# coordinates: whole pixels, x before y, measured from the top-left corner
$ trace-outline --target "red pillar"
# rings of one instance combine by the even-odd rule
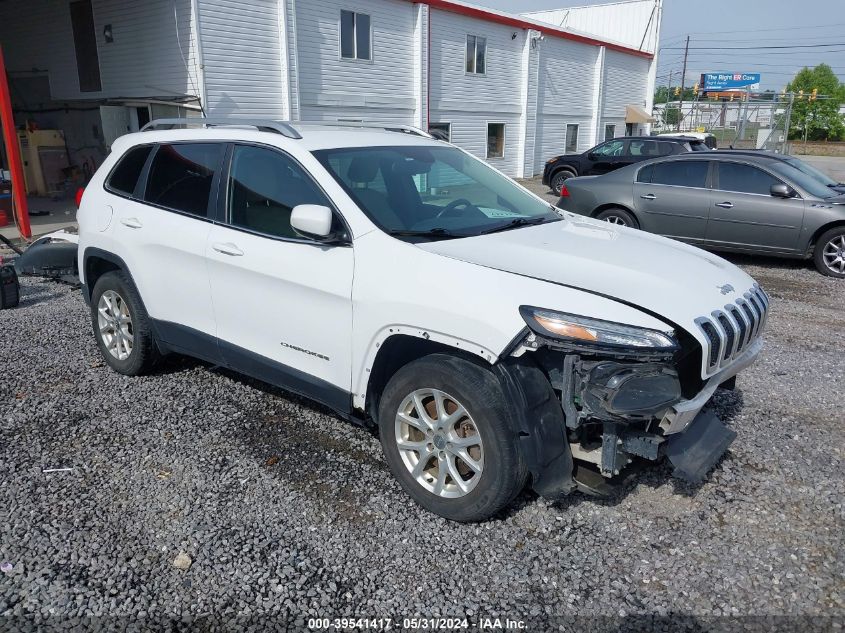
[[[18,227],[23,238],[29,239],[32,235],[30,226],[23,169],[20,153],[20,147],[14,122],[10,94],[2,49],[0,45],[0,118],[12,182],[12,191]]]

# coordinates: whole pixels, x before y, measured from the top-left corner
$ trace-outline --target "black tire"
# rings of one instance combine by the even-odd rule
[[[518,437],[508,423],[508,404],[498,381],[490,371],[463,359],[436,353],[403,366],[391,379],[381,398],[379,409],[379,425],[381,442],[389,467],[404,489],[417,503],[427,510],[450,520],[465,522],[480,521],[488,518],[509,504],[525,485],[527,478],[527,471],[522,453],[518,446]],[[483,467],[474,488],[457,498],[444,498],[425,488],[412,475],[401,456],[396,437],[397,415],[403,403],[415,390],[432,389],[440,390],[460,403],[467,411],[483,444]],[[439,467],[438,458],[433,455],[431,459]]]
[[[552,176],[550,187],[556,195],[560,195],[563,184],[567,179],[577,176],[574,172],[568,169],[561,169]]]
[[[632,228],[639,229],[639,223],[632,213],[622,208],[616,207],[605,209],[596,215],[596,219],[607,221],[616,225],[625,226]]]
[[[838,226],[827,231],[820,236],[815,247],[813,257],[814,263],[818,271],[825,275],[840,279],[845,278],[845,264],[842,265],[843,270],[836,270],[839,266],[835,264],[835,268],[831,268],[825,258],[825,252],[828,251],[828,255],[830,255],[831,250],[838,249],[839,257],[845,258],[845,226]],[[839,262],[842,260],[835,260]]]
[[[101,353],[105,361],[111,368],[119,373],[131,376],[143,375],[154,368],[160,357],[148,315],[138,292],[128,275],[122,271],[112,271],[102,275],[94,286],[91,298],[91,316],[93,332]],[[101,299],[106,292],[115,293],[125,305],[131,320],[126,328],[131,334],[133,339],[131,349],[126,358],[118,358],[109,349],[99,325],[99,305]]]

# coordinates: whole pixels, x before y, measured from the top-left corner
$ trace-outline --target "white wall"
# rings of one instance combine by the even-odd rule
[[[251,0],[247,3],[236,0],[202,0],[198,5],[199,39],[203,59],[207,114],[216,116],[245,115],[275,119],[286,118],[288,110],[288,93],[286,87],[280,31],[279,0]]]
[[[191,13],[190,0],[93,0],[94,28],[97,41],[102,90],[98,92],[80,92],[79,87],[69,3],[52,0],[28,0],[25,5],[15,2],[0,2],[0,41],[3,45],[8,70],[15,74],[35,68],[47,71],[53,100],[85,98],[146,97],[178,97],[197,94],[189,80],[189,73],[179,51],[180,41],[190,70],[194,68],[193,49],[191,38]],[[111,24],[114,41],[106,44],[103,31],[106,24]],[[180,35],[177,41],[177,19]]]
[[[526,31],[436,9],[431,11],[431,37],[430,122],[451,122],[452,142],[481,158],[487,157],[487,122],[505,123],[505,149],[503,158],[490,158],[489,163],[510,174],[516,174],[519,168],[520,118],[522,110],[522,98],[521,70]],[[487,41],[486,73],[482,75],[465,73],[466,39],[468,34],[485,37]]]
[[[359,119],[370,122],[412,124],[415,103],[414,78],[414,6],[405,0],[295,0],[297,71],[300,110],[299,119],[307,121],[336,121],[340,118]],[[372,30],[372,60],[349,60],[340,57],[339,26],[341,8],[370,15]]]
[[[650,60],[610,50],[606,50],[605,73],[603,92],[602,118],[603,120],[602,129],[605,124],[617,124],[617,135],[621,135],[619,131],[620,124],[624,134],[626,105],[636,105],[642,108],[646,107],[648,79],[650,68]]]
[[[584,151],[595,144],[592,123],[596,87],[594,72],[599,53],[598,47],[558,38],[547,37],[542,42],[539,66],[539,92],[536,147],[535,152],[534,173],[540,173],[546,160],[565,153],[566,124],[579,124],[578,151]]]
[[[662,0],[625,0],[594,5],[525,13],[526,17],[622,44],[631,48],[652,52],[657,50],[659,31],[659,16]]]

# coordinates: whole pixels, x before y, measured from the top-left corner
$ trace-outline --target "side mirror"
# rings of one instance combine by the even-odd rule
[[[770,190],[770,195],[774,197],[785,198],[791,198],[797,196],[796,191],[789,186],[782,183],[779,183],[771,185]]]
[[[597,158],[597,154],[593,152],[589,152],[587,156],[588,160],[593,161],[595,161]]]
[[[308,204],[301,204],[293,208],[290,219],[291,227],[299,234],[305,237],[322,241],[332,237],[332,230],[333,212],[329,207],[320,205]]]

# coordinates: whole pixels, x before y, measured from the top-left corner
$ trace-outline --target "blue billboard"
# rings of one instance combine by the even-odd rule
[[[701,75],[700,87],[704,91],[745,91],[758,90],[760,85],[761,75],[758,73],[705,73]]]

